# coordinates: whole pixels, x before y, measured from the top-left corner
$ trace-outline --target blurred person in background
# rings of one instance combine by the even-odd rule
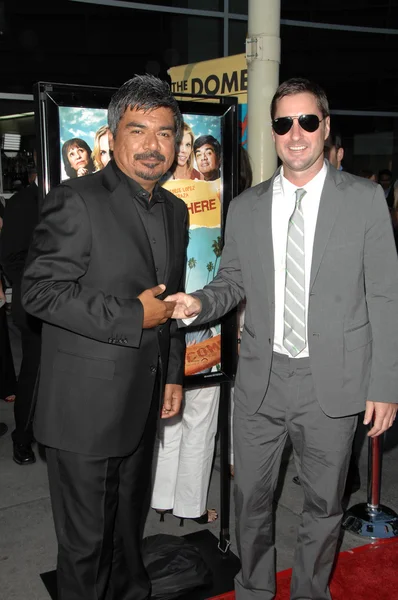
[[[377,177],[375,173],[370,169],[361,169],[358,174],[358,176],[366,178],[370,180],[370,181],[377,182]]]
[[[21,303],[21,282],[29,247],[33,233],[39,219],[37,175],[36,167],[32,167],[29,172],[30,185],[13,195],[6,203],[0,253],[2,264],[6,275],[12,286],[12,294],[11,313],[13,321],[18,328],[21,336],[22,360],[18,378],[14,408],[15,429],[12,434],[13,446],[13,460],[20,465],[34,464],[36,458],[32,446],[34,439],[32,425],[35,386],[39,367],[41,343],[41,321],[26,313]]]
[[[0,261],[0,398],[8,402],[14,402],[16,392],[17,384],[13,359],[9,336],[6,306],[6,295],[5,297],[6,284]],[[2,230],[3,226],[4,208],[3,204],[0,200],[0,242],[1,244]],[[0,423],[0,436],[7,432],[8,428],[4,423]]]
[[[384,169],[379,171],[378,176],[378,182],[383,189],[386,201],[390,211],[393,207],[394,203],[394,188],[393,183],[392,172],[388,169]]]
[[[342,138],[340,133],[332,128],[329,135],[325,142],[324,149],[324,155],[327,160],[338,170],[343,170],[342,163],[344,156],[344,149],[342,143]]]

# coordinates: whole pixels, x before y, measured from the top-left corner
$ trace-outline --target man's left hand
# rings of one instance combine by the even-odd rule
[[[396,416],[398,408],[398,404],[367,401],[366,404],[366,409],[363,423],[366,425],[371,424],[372,418],[374,419],[373,426],[367,434],[370,437],[377,437],[383,433],[392,426]]]
[[[180,410],[183,394],[183,389],[182,385],[172,384],[165,384],[164,399],[161,414],[162,419],[170,418],[178,414]]]

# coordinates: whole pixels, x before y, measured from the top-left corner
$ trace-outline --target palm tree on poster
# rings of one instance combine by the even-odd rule
[[[209,261],[206,266],[208,273],[206,283],[208,283],[209,282],[210,274],[213,270],[214,269],[214,265],[212,261]]]
[[[189,270],[188,275],[186,281],[186,286],[188,285],[189,277],[192,269],[196,267],[197,263],[197,260],[193,257],[192,257],[188,260],[187,265]]]
[[[222,251],[222,241],[221,236],[218,236],[216,240],[213,241],[212,246],[213,251],[216,257],[213,269],[213,277],[215,277],[216,273],[217,262],[221,255]]]

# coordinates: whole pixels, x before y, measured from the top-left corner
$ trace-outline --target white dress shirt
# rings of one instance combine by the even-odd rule
[[[274,261],[275,293],[275,328],[273,350],[279,353],[291,356],[287,349],[283,346],[284,320],[285,276],[286,268],[286,251],[289,220],[295,207],[295,193],[298,188],[284,177],[282,166],[280,173],[274,180],[272,202],[272,230]],[[302,187],[306,192],[301,202],[304,219],[305,272],[305,304],[306,324],[308,332],[308,307],[310,278],[315,231],[321,195],[327,172],[327,167],[325,162],[323,167],[312,180]],[[307,345],[295,358],[308,357],[308,333],[307,335]]]

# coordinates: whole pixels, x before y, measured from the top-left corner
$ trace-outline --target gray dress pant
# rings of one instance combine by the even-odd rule
[[[247,415],[237,400],[235,406],[234,419],[236,528],[241,567],[235,581],[236,600],[272,600],[276,595],[275,576],[275,556],[273,522],[273,498],[278,478],[282,453],[288,434],[292,442],[294,458],[304,494],[304,501],[297,541],[291,587],[291,600],[330,600],[329,581],[334,560],[343,513],[341,505],[357,420],[357,415],[340,418],[329,418],[322,410],[316,397],[308,358],[294,359],[274,353],[270,384],[262,405],[255,415]]]

